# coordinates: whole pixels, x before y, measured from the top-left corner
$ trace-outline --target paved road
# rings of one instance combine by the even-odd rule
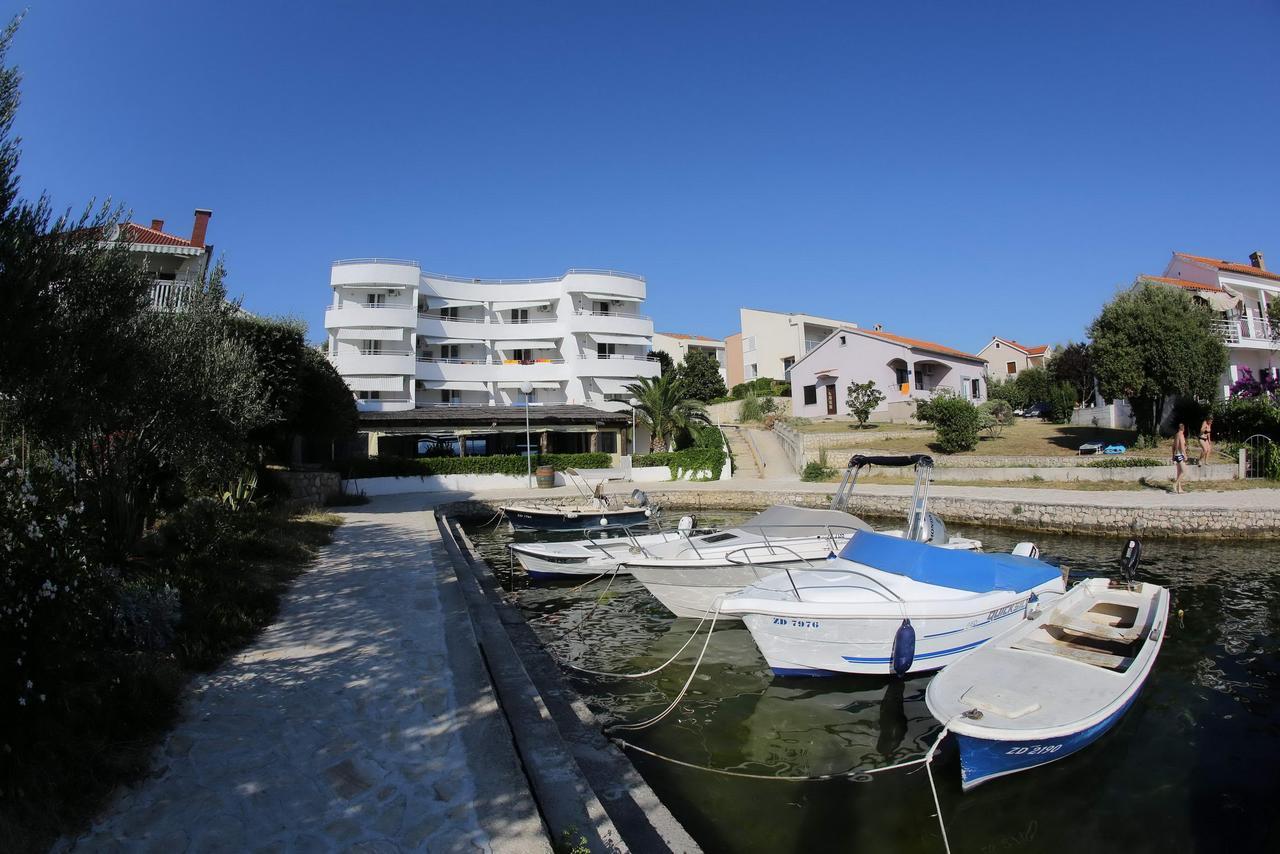
[[[248,649],[194,685],[182,720],[158,751],[152,776],[118,797],[87,835],[58,847],[80,851],[486,851],[541,854],[551,849],[479,654],[467,611],[434,525],[428,525],[426,496],[383,496],[347,518],[318,563],[301,577],[286,597],[279,619]]]

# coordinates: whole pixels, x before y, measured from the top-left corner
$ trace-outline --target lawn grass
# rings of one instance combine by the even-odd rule
[[[176,552],[161,530],[149,536],[129,570],[130,578],[163,579],[182,593],[182,611],[171,642],[159,650],[112,644],[75,650],[74,660],[63,662],[62,690],[25,731],[0,732],[0,835],[8,852],[46,851],[59,836],[81,832],[118,786],[141,779],[149,770],[153,750],[177,720],[184,688],[195,673],[212,670],[255,638],[277,615],[281,597],[291,582],[330,540],[342,517],[321,511],[297,515],[246,510],[211,545],[208,559]]]
[[[1043,480],[961,480],[951,481],[933,480],[934,486],[959,486],[1001,488],[1060,489],[1078,491],[1157,491],[1172,492],[1173,487],[1172,480],[1165,478],[1144,478],[1139,481],[1065,481]],[[1270,488],[1280,488],[1280,482],[1261,479],[1202,481],[1184,481],[1184,491],[1189,492],[1212,492]],[[858,484],[913,485],[914,479],[894,477],[866,476],[859,478]]]
[[[1171,455],[1171,439],[1162,439],[1156,448],[1133,451],[1136,431],[1052,424],[1035,419],[1018,419],[1015,423],[1005,428],[999,438],[981,437],[975,450],[961,453],[956,456],[1077,456],[1079,446],[1087,442],[1101,442],[1105,444],[1122,444],[1129,448],[1129,455],[1168,459]],[[933,428],[921,427],[910,430],[911,435],[877,436],[878,431],[848,431],[850,440],[847,447],[853,449],[910,453],[935,453]],[[884,425],[899,434],[906,425]],[[1195,454],[1195,442],[1191,441],[1192,453]],[[834,432],[811,430],[806,432]]]

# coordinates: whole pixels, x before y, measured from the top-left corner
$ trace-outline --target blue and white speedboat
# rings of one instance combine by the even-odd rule
[[[719,606],[721,615],[740,616],[775,675],[820,676],[842,673],[897,675],[941,669],[1022,619],[1027,607],[1060,596],[1065,590],[1062,570],[1031,556],[1035,548],[1028,543],[1018,547],[1022,554],[994,554],[943,548],[933,544],[861,530],[855,532],[837,556],[818,563],[820,568],[782,571],[724,598]]]
[[[1061,759],[1088,746],[1113,727],[1134,702],[1155,661],[1165,634],[1169,605],[1169,591],[1153,584],[1090,579],[1079,584],[1054,604],[1038,610],[1003,635],[951,665],[931,681],[926,693],[928,709],[958,739],[963,787],[965,791],[989,780]]]

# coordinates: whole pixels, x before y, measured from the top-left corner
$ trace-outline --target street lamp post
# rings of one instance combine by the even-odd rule
[[[631,409],[631,452],[634,456],[637,450],[636,443],[636,407],[638,400],[633,398],[628,402]]]
[[[527,484],[528,488],[532,488],[533,484],[532,479],[531,450],[530,429],[529,410],[530,396],[533,389],[532,384],[528,381],[523,381],[520,386],[520,391],[525,397],[526,423],[526,441],[525,448],[527,475]]]

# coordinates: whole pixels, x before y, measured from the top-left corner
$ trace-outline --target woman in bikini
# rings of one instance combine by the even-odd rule
[[[1173,438],[1172,453],[1172,460],[1176,470],[1176,476],[1174,482],[1174,494],[1183,494],[1182,482],[1185,466],[1187,449],[1186,428],[1185,424],[1179,424],[1178,429]]]
[[[1199,430],[1200,458],[1199,463],[1202,465],[1207,465],[1211,463],[1212,445],[1212,433],[1213,417],[1211,413],[1205,417]]]

